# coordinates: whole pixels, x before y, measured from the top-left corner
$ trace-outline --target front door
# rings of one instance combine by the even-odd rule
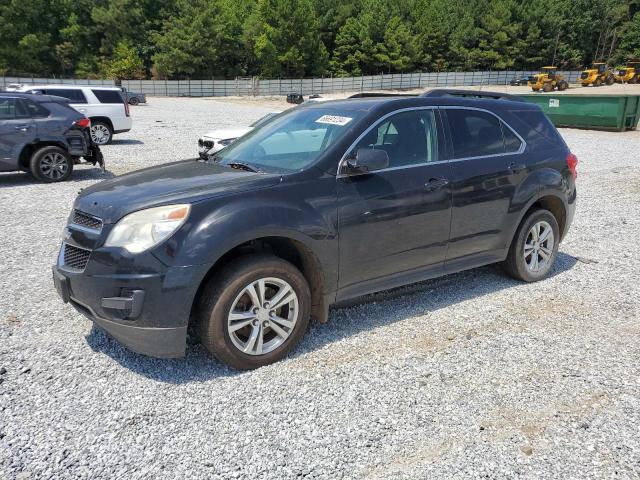
[[[389,158],[389,167],[365,174],[350,175],[341,170],[337,179],[339,204],[338,215],[340,254],[339,287],[338,299],[343,299],[421,279],[441,272],[445,257],[450,225],[451,205],[451,192],[449,188],[449,165],[439,153],[439,146],[442,142],[441,130],[437,125],[438,112],[432,109],[412,109],[394,114],[380,121],[359,140],[347,157],[353,156],[359,148],[373,148],[386,150]]]
[[[32,141],[35,137],[35,127],[31,118],[28,117],[21,104],[16,98],[0,97],[0,171],[13,171],[18,169],[19,156],[24,146]]]

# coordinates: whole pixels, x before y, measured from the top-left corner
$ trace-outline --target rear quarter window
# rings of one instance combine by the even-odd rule
[[[97,98],[101,103],[110,104],[120,104],[125,103],[123,99],[120,92],[116,90],[104,90],[96,89],[92,91]]]
[[[524,128],[522,132],[518,129],[521,135],[525,132],[527,133],[523,136],[528,140],[536,136],[541,136],[554,144],[564,146],[565,142],[555,127],[544,113],[538,110],[519,110],[510,112],[522,125]]]
[[[15,99],[9,98],[0,98],[0,120],[5,120],[14,119],[16,116],[16,103]]]

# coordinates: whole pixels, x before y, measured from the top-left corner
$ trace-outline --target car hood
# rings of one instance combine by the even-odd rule
[[[252,130],[252,127],[237,127],[239,128],[234,128],[213,130],[206,133],[202,136],[204,137],[221,140],[228,139],[234,139],[239,137],[247,133]]]
[[[137,171],[104,181],[82,190],[77,197],[74,208],[98,217],[106,223],[114,223],[128,213],[149,207],[175,203],[192,203],[208,198],[276,185],[280,182],[280,175],[248,172],[217,164],[195,160],[186,160]]]

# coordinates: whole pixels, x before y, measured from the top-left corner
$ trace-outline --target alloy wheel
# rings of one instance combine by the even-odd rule
[[[69,169],[68,159],[60,153],[52,152],[53,153],[48,153],[42,157],[39,166],[40,171],[42,175],[54,181],[64,177]]]
[[[539,272],[545,270],[551,262],[554,248],[554,236],[552,227],[547,221],[539,221],[532,226],[528,233],[525,241],[523,254],[527,269],[533,272]]]
[[[278,278],[269,277],[259,279],[244,287],[232,303],[227,320],[227,331],[234,346],[244,353],[250,355],[262,355],[272,352],[281,346],[292,333],[298,319],[299,311],[298,298],[294,290],[288,282]]]
[[[109,142],[111,136],[111,132],[107,126],[98,123],[91,126],[90,133],[91,131],[91,137],[94,143],[99,145],[103,145]]]

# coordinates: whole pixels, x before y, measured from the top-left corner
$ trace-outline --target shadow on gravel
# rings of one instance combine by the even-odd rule
[[[143,145],[144,143],[143,141],[135,139],[113,139],[111,145]]]
[[[496,266],[492,265],[365,296],[335,305],[331,311],[328,325],[313,324],[301,343],[289,357],[293,358],[366,330],[370,330],[412,317],[429,313],[468,300],[523,284],[507,276]],[[179,384],[238,375],[244,373],[230,369],[209,356],[201,346],[192,343],[187,347],[186,357],[179,359],[157,359],[137,354],[126,349],[95,325],[85,339],[93,350],[109,356],[126,368],[153,380],[169,383]],[[575,257],[559,252],[551,278],[572,269],[579,260]]]
[[[32,176],[28,173],[24,172],[18,172],[4,173],[0,174],[0,188],[14,187],[18,186],[35,185],[45,185],[49,188],[54,188],[58,185],[63,185],[71,183],[92,180],[106,180],[116,176],[108,170],[104,173],[98,168],[91,167],[87,168],[80,167],[74,170],[69,180],[57,184],[55,183],[47,184],[39,182]]]

